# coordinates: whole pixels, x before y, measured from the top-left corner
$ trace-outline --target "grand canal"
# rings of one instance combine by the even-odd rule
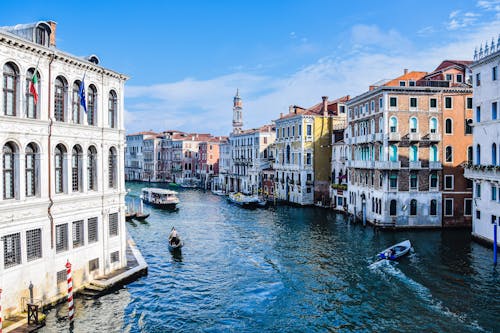
[[[499,268],[492,267],[492,251],[472,242],[468,231],[375,232],[372,228],[349,223],[344,217],[322,209],[281,206],[255,210],[245,210],[230,204],[222,197],[198,190],[179,190],[180,210],[173,212],[154,210],[148,221],[127,223],[127,228],[149,265],[149,274],[119,291],[95,300],[77,299],[75,332],[193,332],[197,331],[212,332],[234,331],[239,332],[323,332],[330,331],[353,332],[465,332],[500,332]],[[374,263],[374,253],[405,238],[412,241],[414,252],[397,263],[382,262]],[[64,305],[49,312],[46,328],[42,332],[67,331],[67,310]],[[166,238],[173,225],[186,240],[181,255],[173,256],[167,249]],[[142,184],[126,184],[132,190],[131,197],[137,198]]]

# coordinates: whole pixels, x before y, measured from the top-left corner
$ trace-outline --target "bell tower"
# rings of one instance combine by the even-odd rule
[[[242,129],[243,124],[242,109],[242,101],[239,95],[239,90],[238,88],[235,97],[234,95],[233,102],[233,119],[232,123],[233,127],[233,133],[240,133]]]

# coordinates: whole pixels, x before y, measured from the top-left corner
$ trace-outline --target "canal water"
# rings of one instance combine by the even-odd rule
[[[77,299],[74,332],[326,332],[499,332],[500,292],[498,268],[492,267],[492,251],[472,242],[469,231],[428,231],[376,232],[371,228],[349,223],[343,216],[324,209],[282,206],[253,210],[242,209],[227,202],[225,198],[201,190],[179,189],[180,208],[173,212],[152,209],[150,218],[143,222],[127,222],[127,228],[149,265],[149,274],[123,289],[95,300]],[[406,238],[411,240],[415,251],[398,262],[374,261],[374,255],[379,251]],[[67,307],[63,305],[49,312],[46,327],[41,332],[68,332]],[[167,248],[167,237],[173,225],[186,242],[181,255],[172,255]],[[137,204],[140,188],[146,184],[130,183],[131,192],[128,199],[135,198]]]

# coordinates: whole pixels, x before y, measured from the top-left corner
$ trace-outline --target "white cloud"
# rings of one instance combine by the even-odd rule
[[[460,10],[454,10],[456,11],[452,11],[449,15],[449,19],[450,19],[447,24],[447,29],[450,30],[455,30],[469,27],[476,23],[480,14],[471,12],[466,12],[462,14]]]
[[[426,26],[417,31],[417,35],[421,36],[425,36],[433,34],[435,31],[434,27],[432,26]]]
[[[321,101],[321,96],[325,95],[332,99],[349,94],[353,97],[366,91],[369,85],[384,78],[391,78],[402,74],[404,68],[421,71],[431,71],[444,59],[472,59],[473,49],[489,36],[496,36],[500,30],[500,21],[493,21],[472,31],[460,33],[456,40],[440,43],[437,47],[417,48],[395,30],[383,31],[376,26],[354,26],[351,33],[360,47],[350,52],[340,49],[338,53],[325,56],[287,76],[275,77],[238,72],[205,80],[190,78],[177,82],[146,86],[126,86],[126,120],[127,132],[132,132],[151,129],[156,130],[175,129],[191,132],[211,133],[215,135],[226,135],[231,131],[232,111],[232,99],[238,87],[244,103],[244,128],[255,128],[278,118],[280,113],[287,113],[289,105],[294,104],[309,107]],[[398,49],[394,53],[390,53],[385,49],[369,48],[374,43],[385,43]],[[370,33],[370,41],[362,40],[362,33]]]
[[[360,24],[352,27],[351,34],[351,42],[358,47],[364,47],[375,46],[380,49],[381,48],[396,50],[403,49],[407,49],[411,44],[409,40],[401,35],[398,31],[391,29],[387,32],[383,31],[376,25],[368,25]]]

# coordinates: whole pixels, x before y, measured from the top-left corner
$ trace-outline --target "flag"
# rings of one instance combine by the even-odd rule
[[[85,96],[85,87],[84,89],[85,83],[84,84],[85,73],[84,76],[80,85],[79,94],[81,107],[82,105],[86,114],[87,111]]]
[[[37,71],[35,69],[35,71],[30,82],[29,90],[32,95],[33,95],[34,103],[36,106],[38,99],[38,94],[36,88],[38,81],[37,74],[36,76]]]

